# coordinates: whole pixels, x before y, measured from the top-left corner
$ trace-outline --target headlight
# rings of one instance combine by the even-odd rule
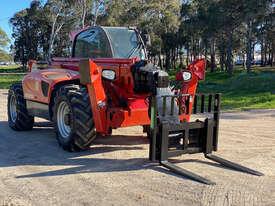
[[[184,81],[190,81],[192,78],[192,73],[188,71],[183,71],[182,73],[182,77]]]
[[[102,73],[102,77],[108,80],[114,80],[116,77],[115,71],[111,70],[103,70]]]

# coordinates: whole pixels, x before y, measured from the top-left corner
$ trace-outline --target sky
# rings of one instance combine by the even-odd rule
[[[17,12],[25,8],[29,7],[31,0],[0,0],[0,26],[8,35],[11,38],[12,29],[10,25],[9,24],[9,19]]]

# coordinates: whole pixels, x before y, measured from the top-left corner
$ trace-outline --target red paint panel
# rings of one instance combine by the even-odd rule
[[[96,128],[96,131],[100,133],[106,134],[108,133],[108,129],[106,113],[107,105],[107,100],[105,92],[102,81],[101,72],[101,68],[96,65],[91,59],[89,62],[89,68],[86,68],[89,70],[91,79],[91,83],[87,84],[88,91],[92,108],[93,116]]]
[[[200,59],[195,61],[188,66],[188,70],[192,73],[192,78],[190,81],[186,82],[182,81],[182,87],[180,91],[180,94],[187,94],[191,95],[189,106],[189,115],[183,115],[179,118],[183,121],[183,120],[190,121],[190,119],[192,111],[194,98],[196,93],[197,87],[199,80],[201,80],[205,78],[205,72],[206,62],[204,59]],[[186,98],[184,96],[181,100],[181,105],[185,105]],[[182,73],[181,72],[176,75],[177,80],[178,78],[179,80],[181,75],[182,77]]]
[[[109,134],[109,128],[114,128],[141,125],[150,125],[150,120],[148,116],[148,98],[149,94],[135,94],[134,89],[134,81],[131,70],[131,67],[138,59],[112,59],[106,58],[104,59],[98,59],[90,60],[88,70],[91,77],[91,83],[86,85],[88,90],[92,109],[97,132],[104,134]],[[45,103],[49,103],[52,90],[57,83],[72,80],[79,79],[79,65],[80,59],[72,58],[54,58],[49,69],[33,71],[25,76],[23,80],[25,98],[28,99]],[[182,82],[182,86],[180,93],[185,94],[189,94],[194,97],[197,87],[198,81],[205,78],[205,60],[201,59],[194,62],[188,66],[188,70],[192,73],[192,79],[188,82]],[[114,81],[102,80],[101,73],[103,69],[110,69],[116,72],[116,78]],[[47,82],[50,86],[48,97],[43,97],[41,86],[41,81]],[[193,103],[192,101],[189,106],[190,114],[180,116],[181,120],[189,121],[192,109]],[[185,103],[185,98],[181,100]],[[120,104],[124,101],[124,105]]]
[[[46,69],[42,70],[39,70],[33,71],[29,73],[23,78],[23,82],[24,98],[30,100],[48,104],[50,101],[51,94],[52,90],[57,83],[67,81],[78,79],[79,79],[79,73],[75,71],[70,70],[58,69]],[[41,83],[43,81],[49,84],[49,88],[48,95],[47,97],[44,96],[42,92]]]

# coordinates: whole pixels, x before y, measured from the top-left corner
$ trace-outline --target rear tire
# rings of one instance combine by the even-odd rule
[[[96,137],[96,132],[88,94],[86,88],[79,88],[79,86],[73,85],[67,85],[60,88],[57,92],[54,102],[54,108],[53,110],[54,114],[53,118],[58,142],[63,148],[63,149],[71,152],[75,151],[84,150],[88,149],[92,142]]]
[[[8,122],[11,129],[18,131],[25,131],[30,130],[33,128],[34,122],[34,117],[29,115],[27,109],[26,105],[26,101],[24,98],[22,85],[23,84],[19,83],[17,84],[13,84],[10,88],[8,94],[8,105],[7,103],[8,111]]]

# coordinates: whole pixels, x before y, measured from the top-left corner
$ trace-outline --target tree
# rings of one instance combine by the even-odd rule
[[[161,64],[161,54],[163,51],[166,55],[166,68],[169,69],[170,65],[172,50],[175,50],[174,45],[172,45],[171,36],[172,34],[176,39],[179,23],[180,1],[176,0],[166,0],[162,1],[150,0],[130,0],[126,1],[118,0],[112,0],[106,8],[106,15],[101,20],[105,25],[118,26],[135,26],[150,33],[152,37],[152,45],[150,54],[154,54],[158,53],[159,59]]]
[[[74,3],[73,1],[63,0],[48,0],[44,7],[45,15],[45,19],[47,19],[49,23],[51,28],[51,32],[49,40],[49,46],[47,58],[50,60],[53,48],[57,37],[59,33],[64,26],[65,24],[72,25],[73,25],[75,12],[74,7],[73,8]]]
[[[202,1],[197,1],[196,0],[198,9],[197,14],[198,24],[200,32],[205,55],[206,56],[210,53],[210,63],[211,72],[214,72],[216,68],[216,48],[217,40],[219,36],[221,26],[221,21],[222,21],[219,10],[219,4],[214,0],[204,0]]]
[[[10,40],[5,32],[0,28],[0,49],[3,49],[9,44]]]
[[[44,47],[46,45],[42,45],[41,42],[47,34],[46,30],[43,25],[46,24],[41,16],[43,7],[40,1],[32,1],[30,8],[28,8],[16,13],[10,20],[10,22],[13,27],[13,31],[12,36],[14,39],[14,44],[13,49],[14,47],[15,52],[14,56],[16,61],[21,61],[24,66],[29,59],[40,59],[42,58],[40,50],[45,50]]]
[[[10,40],[5,32],[6,31],[3,31],[0,27],[0,61],[9,61],[11,60],[11,56],[6,52],[6,48],[8,45],[10,41]]]
[[[265,17],[266,12],[272,1],[268,0],[245,0],[244,3],[244,22],[246,26],[246,65],[247,71],[249,74],[251,67],[252,60],[253,42],[253,38],[255,39],[255,33],[256,28],[260,25],[257,25],[257,19],[262,17],[264,15]]]
[[[96,1],[90,0],[74,0],[70,2],[73,8],[74,11],[75,9],[75,17],[76,27],[82,28],[82,29],[88,26],[92,25],[92,20],[93,6],[95,2]]]
[[[237,28],[241,25],[243,17],[243,7],[244,9],[242,2],[239,0],[222,0],[218,2],[218,10],[217,15],[218,13],[221,17],[221,26],[220,31],[224,33],[224,39],[226,43],[225,52],[226,56],[225,65],[227,71],[231,76],[233,73],[233,56],[234,42],[234,38],[236,31]]]
[[[211,72],[215,72],[218,62],[222,70],[226,70],[229,74],[233,74],[233,64],[234,56],[239,55],[246,60],[246,68],[249,73],[253,56],[254,48],[257,43],[261,44],[262,58],[262,65],[271,64],[275,61],[274,19],[273,8],[270,0],[166,0],[162,1],[152,0],[46,0],[44,5],[40,0],[33,0],[30,7],[17,13],[10,21],[13,27],[13,32],[15,57],[24,63],[31,58],[50,60],[51,56],[65,56],[69,54],[71,43],[69,39],[69,32],[84,28],[89,25],[122,26],[136,26],[142,31],[149,32],[152,38],[152,45],[149,49],[150,58],[166,69],[175,68],[178,64],[183,65],[184,53],[186,53],[186,64],[200,57],[206,57],[210,62]]]
[[[85,24],[86,18],[88,13],[91,12],[89,4],[90,6],[91,2],[92,1],[84,0],[77,0],[76,5],[79,5],[81,14],[80,13],[81,27],[84,28],[85,28],[86,25]]]

